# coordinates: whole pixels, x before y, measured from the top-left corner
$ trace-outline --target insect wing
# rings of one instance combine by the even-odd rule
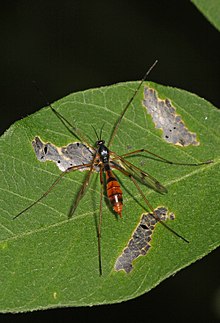
[[[148,173],[140,169],[123,158],[113,153],[114,157],[113,161],[112,159],[113,168],[114,166],[114,162],[118,163],[116,161],[117,159],[120,166],[120,167],[128,171],[131,175],[137,179],[142,183],[152,188],[156,191],[163,194],[166,193],[167,193],[167,189],[156,179]]]

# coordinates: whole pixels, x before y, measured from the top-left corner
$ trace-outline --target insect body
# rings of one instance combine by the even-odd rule
[[[102,172],[104,171],[106,175],[106,185],[107,195],[109,200],[112,205],[114,211],[121,217],[122,215],[123,200],[122,195],[122,191],[120,187],[120,185],[113,173],[110,167],[109,156],[109,150],[105,145],[105,141],[103,140],[99,140],[96,142],[96,146],[99,147],[97,151],[100,157],[101,166],[100,171],[101,185],[102,183]]]

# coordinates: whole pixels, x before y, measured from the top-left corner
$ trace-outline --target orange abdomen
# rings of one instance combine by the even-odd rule
[[[106,173],[107,194],[109,200],[112,206],[114,211],[121,217],[122,215],[123,202],[122,191],[119,183],[111,170],[107,170]]]

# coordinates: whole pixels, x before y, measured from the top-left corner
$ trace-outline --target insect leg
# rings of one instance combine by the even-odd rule
[[[77,137],[80,141],[84,143],[91,148],[92,146],[88,143],[89,141],[85,134],[78,128],[77,128],[66,119],[65,117],[52,107],[52,105],[48,103],[48,104],[52,111],[59,119],[66,128],[73,136]]]
[[[157,215],[152,206],[149,202],[145,196],[143,192],[139,186],[137,182],[134,178],[133,176],[130,176],[131,179],[140,193],[145,202],[153,213],[154,217],[165,227],[175,235],[179,238],[183,240],[185,242],[189,243],[189,241],[172,229],[163,222],[161,222],[159,217]]]
[[[85,165],[80,165],[74,166],[70,168],[69,168],[65,171],[59,175],[46,192],[35,201],[27,207],[20,212],[15,216],[14,215],[13,220],[17,218],[21,215],[27,211],[39,202],[48,195],[51,191],[60,181],[65,175],[71,171],[73,171],[85,167],[90,167],[91,164],[83,164]]]
[[[122,155],[123,158],[134,155],[144,152],[149,154],[155,157],[160,159],[162,161],[166,163],[177,165],[194,166],[199,166],[204,164],[208,164],[213,162],[212,160],[208,160],[204,162],[196,163],[190,163],[174,162],[166,159],[148,150],[144,149],[140,149],[132,152],[127,153]]]
[[[145,172],[136,166],[127,161],[126,159],[121,156],[118,155],[113,152],[111,152],[111,155],[114,156],[115,159],[120,161],[120,167],[121,165],[124,170],[124,168],[129,169],[129,173],[131,173],[135,176],[132,176],[139,179],[139,181],[140,181],[146,185],[149,186],[158,192],[163,194],[166,193],[167,193],[167,189],[155,178],[149,174],[150,173]]]
[[[120,124],[128,108],[132,102],[139,90],[143,83],[146,79],[146,78],[149,74],[153,68],[154,68],[158,61],[156,60],[153,64],[147,71],[140,82],[135,91],[133,95],[128,102],[125,107],[117,121],[114,127],[109,140],[108,147],[110,147],[119,127]]]
[[[99,221],[97,231],[98,243],[98,247],[99,265],[99,269],[100,277],[102,274],[102,265],[101,248],[101,234],[102,216],[102,212],[103,194],[103,184],[104,186],[103,177],[103,169],[101,166],[100,171],[100,182],[101,186],[100,191],[100,200],[99,217]]]
[[[75,137],[76,137],[81,141],[91,148],[91,145],[87,144],[88,140],[84,133],[82,133],[82,131],[77,128],[66,119],[63,115],[53,108],[52,104],[51,104],[38,86],[36,82],[34,80],[33,83],[35,87],[40,95],[44,100],[48,106],[49,106],[52,111],[58,118],[69,132]]]
[[[73,215],[80,201],[84,195],[89,184],[90,179],[93,169],[97,154],[95,154],[93,160],[91,164],[89,164],[90,168],[88,173],[84,181],[84,182],[81,187],[80,191],[78,193],[75,201],[72,205],[69,212],[68,217],[69,218],[71,218]]]
[[[183,240],[185,242],[189,243],[189,241],[172,229],[167,225],[163,222],[160,221],[160,219],[154,210],[153,206],[150,203],[147,199],[144,194],[134,177],[128,172],[123,169],[119,168],[118,169],[116,165],[115,169],[116,168],[131,179],[147,205],[152,212],[154,217],[159,222],[171,232],[179,238]]]

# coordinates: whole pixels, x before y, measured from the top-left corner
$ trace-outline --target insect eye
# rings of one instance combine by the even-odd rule
[[[104,145],[105,143],[105,141],[103,140],[99,140],[96,142],[96,146]]]

